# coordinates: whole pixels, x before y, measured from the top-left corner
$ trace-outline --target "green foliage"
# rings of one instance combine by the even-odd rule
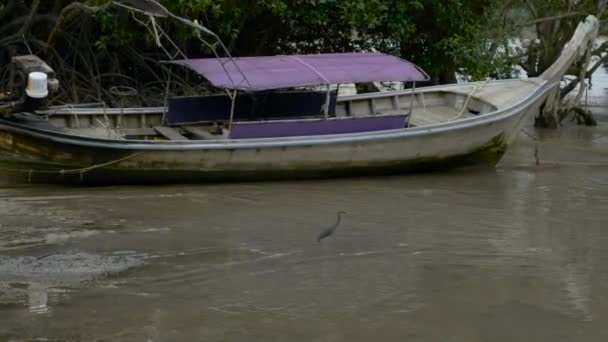
[[[416,29],[414,40],[402,42],[401,47],[403,56],[408,57],[419,64],[429,72],[436,82],[443,83],[450,81],[455,70],[477,79],[489,76],[494,60],[494,54],[491,48],[491,38],[487,29],[490,23],[488,19],[497,2],[490,0],[453,0],[435,1],[427,0],[423,2],[423,9],[413,15]]]
[[[435,82],[451,82],[455,71],[459,71],[476,79],[499,74],[495,69],[502,68],[504,60],[497,59],[491,48],[491,37],[487,29],[489,16],[496,4],[493,0],[259,0],[161,0],[162,4],[177,15],[197,20],[218,34],[235,56],[287,53],[304,53],[377,50],[402,56],[419,64],[430,73]],[[98,13],[99,37],[95,43],[96,48],[110,53],[128,46],[141,51],[155,50],[154,42],[148,32],[122,9],[110,6],[108,11]],[[162,24],[187,54],[199,56],[209,53],[195,38],[190,28],[163,20]],[[107,5],[108,0],[90,0],[87,4],[99,6]]]
[[[473,80],[489,77],[504,78],[513,76],[513,64],[520,62],[532,76],[537,74],[556,57],[556,52],[570,36],[577,22],[585,15],[598,10],[598,2],[591,0],[570,1],[532,0],[263,0],[161,0],[162,4],[176,15],[196,20],[218,34],[235,56],[376,50],[400,56],[419,65],[429,73],[435,83],[453,82],[456,71]],[[111,0],[44,0],[30,28],[26,30],[30,45],[57,68],[71,75],[80,74],[81,86],[96,75],[124,75],[123,80],[161,83],[164,67],[157,62],[166,59],[164,52],[156,46],[153,36],[142,23],[150,20],[141,14],[133,14],[122,8],[110,4]],[[156,19],[162,27],[188,56],[196,57],[210,55],[191,29],[171,19]],[[513,52],[509,39],[519,34],[526,21],[576,11],[574,16],[561,19],[558,26],[552,21],[534,24],[541,39],[530,47],[530,53],[523,57]],[[0,32],[6,36],[18,31],[28,13],[27,0],[15,0],[0,6]],[[20,36],[0,39],[0,62],[9,60],[11,54],[26,52]],[[105,81],[99,76],[91,97],[98,96],[108,84],[117,84],[115,78]]]
[[[521,56],[518,62],[527,72],[529,76],[538,76],[550,66],[556,59],[565,43],[569,40],[580,21],[590,14],[603,19],[605,14],[606,1],[589,0],[569,1],[541,0],[529,0],[521,3],[514,3],[514,8],[518,10],[516,16],[512,15],[505,18],[509,25],[520,28],[531,29],[536,39],[531,39],[526,47],[527,53]]]

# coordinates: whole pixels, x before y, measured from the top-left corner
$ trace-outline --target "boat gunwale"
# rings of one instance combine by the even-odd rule
[[[548,80],[536,79],[541,81],[534,90],[521,100],[505,108],[475,117],[411,128],[358,133],[323,135],[308,137],[289,137],[227,140],[181,140],[177,141],[117,140],[89,137],[44,130],[0,119],[0,128],[24,134],[28,134],[38,138],[47,139],[58,143],[95,148],[131,150],[170,151],[205,150],[224,150],[289,147],[294,146],[303,146],[357,143],[418,136],[430,134],[441,133],[478,126],[507,119],[519,113],[523,107],[535,101],[549,91],[559,85],[559,81],[549,84]],[[421,92],[433,91],[431,86]],[[379,93],[378,97],[387,96],[387,93]],[[351,97],[342,100],[347,101],[358,98]],[[520,80],[502,80],[496,82],[509,81],[522,81]]]
[[[360,100],[385,97],[389,94],[392,96],[407,95],[411,95],[411,89],[405,89],[389,92],[376,92],[342,96],[338,98],[337,102],[346,102],[356,100]],[[416,88],[415,94],[433,92],[439,92],[443,91],[448,92],[452,92],[456,89],[461,87],[481,85],[489,82],[487,81],[474,81],[476,82],[462,83],[457,83],[438,85],[428,86]],[[488,83],[492,84],[509,83],[524,82],[531,83],[538,87],[546,83],[546,80],[537,77],[535,78],[521,78],[492,80]],[[458,93],[461,95],[467,96],[467,94]],[[533,81],[539,81],[538,83]]]
[[[167,107],[155,107],[111,108],[68,108],[62,106],[59,108],[53,108],[36,111],[36,114],[47,116],[66,115],[85,115],[122,114],[126,115],[149,114],[161,114],[167,111]],[[341,103],[358,100],[362,100],[405,95],[411,95],[411,89],[406,89],[397,91],[383,92],[376,92],[342,96],[337,98],[337,103]],[[433,92],[454,92],[455,88],[478,85],[486,83],[486,81],[479,81],[462,84],[449,84],[429,86],[417,88],[414,94],[419,94]],[[492,80],[491,84],[502,83],[529,82],[534,84],[538,87],[543,85],[546,81],[539,78],[530,78],[528,79],[512,79]],[[532,80],[542,81],[540,83],[530,82]],[[483,101],[493,107],[497,107],[490,103]],[[463,96],[467,96],[466,94],[456,93]]]

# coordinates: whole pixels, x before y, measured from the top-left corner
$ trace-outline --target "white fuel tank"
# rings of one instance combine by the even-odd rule
[[[48,88],[48,78],[47,74],[40,72],[31,72],[28,77],[28,81],[26,89],[26,93],[29,97],[39,99],[47,97],[49,93]]]

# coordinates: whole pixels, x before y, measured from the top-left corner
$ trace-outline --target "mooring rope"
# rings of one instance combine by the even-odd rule
[[[128,156],[118,159],[107,162],[106,163],[98,164],[83,168],[67,170],[62,170],[58,171],[62,174],[79,173],[84,173],[100,168],[112,165],[126,160],[141,154],[141,152],[137,152]]]
[[[534,141],[534,152],[535,162],[537,166],[540,165],[540,160],[539,153],[540,155],[539,144],[539,138],[526,131],[525,127],[524,129],[521,130],[523,133]]]
[[[10,168],[6,168],[0,167],[0,170],[4,171],[17,172],[28,173],[28,179],[31,178],[31,175],[36,173],[45,174],[62,174],[60,175],[69,174],[76,174],[80,173],[81,175],[99,168],[105,167],[119,163],[126,160],[135,157],[143,152],[137,152],[130,155],[114,160],[99,164],[97,164],[86,167],[74,169],[56,170],[40,170],[30,169]]]
[[[453,121],[461,117],[465,112],[467,108],[468,104],[473,96],[474,95],[480,92],[491,80],[492,79],[489,79],[484,82],[480,84],[475,85],[473,89],[468,95],[465,101],[459,114],[452,118],[446,121],[448,122]]]

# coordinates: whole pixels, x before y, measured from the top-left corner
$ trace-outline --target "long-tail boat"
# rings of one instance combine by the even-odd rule
[[[467,165],[496,165],[518,134],[526,119],[535,114],[548,96],[558,90],[560,80],[574,61],[583,57],[597,35],[599,21],[591,16],[581,23],[555,63],[539,77],[415,88],[415,83],[429,78],[420,68],[399,58],[379,53],[352,53],[235,58],[227,54],[219,58],[175,60],[171,63],[189,68],[203,76],[225,94],[167,98],[167,106],[155,108],[41,108],[37,105],[49,90],[57,86],[52,70],[31,55],[21,59],[39,69],[24,76],[29,77],[26,100],[20,104],[0,104],[0,171],[30,182],[91,183],[115,184],[266,180],[353,176],[447,169]],[[411,81],[411,89],[337,97],[336,85],[372,81]],[[154,9],[134,9],[156,17],[175,17],[161,6],[150,0],[146,0]],[[215,35],[197,23],[177,18],[207,34]]]

